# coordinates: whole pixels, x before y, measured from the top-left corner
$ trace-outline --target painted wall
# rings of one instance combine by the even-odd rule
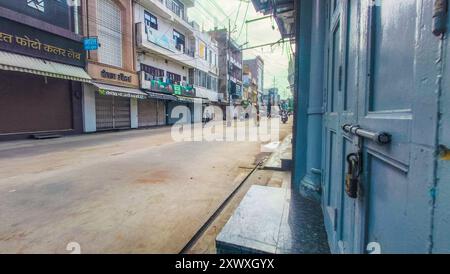
[[[131,98],[130,101],[130,114],[131,124],[131,128],[134,129],[138,128],[138,103],[136,98]]]
[[[217,102],[218,100],[218,93],[214,91],[210,90],[207,89],[202,87],[196,86],[196,97],[207,98],[211,101]]]
[[[96,93],[94,86],[90,84],[83,84],[83,124],[84,132],[88,133],[90,132],[94,132],[97,130],[96,125],[96,114],[95,95],[95,91]]]

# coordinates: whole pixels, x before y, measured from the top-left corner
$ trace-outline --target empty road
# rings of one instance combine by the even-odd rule
[[[222,202],[234,189],[262,155],[260,142],[174,142],[169,127],[152,129],[77,136],[51,140],[31,140],[0,143],[0,253],[70,253],[66,248],[69,243],[76,242],[81,248],[81,253],[178,253]],[[289,126],[282,126],[280,139],[290,132]]]

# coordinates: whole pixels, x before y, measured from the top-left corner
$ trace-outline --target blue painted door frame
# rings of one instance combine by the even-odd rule
[[[439,123],[438,136],[437,158],[436,161],[437,166],[436,175],[437,176],[434,188],[432,192],[435,199],[434,203],[432,233],[432,248],[434,253],[450,253],[450,239],[449,235],[450,227],[450,153],[450,53],[450,42],[447,34],[440,42],[441,44],[437,55],[436,60],[443,60],[439,63],[438,72],[442,77],[442,81],[437,82],[436,92],[439,96],[438,102],[439,108],[438,125]],[[447,26],[450,24],[447,21]]]

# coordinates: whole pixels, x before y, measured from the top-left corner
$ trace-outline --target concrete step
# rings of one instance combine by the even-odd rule
[[[292,154],[292,135],[287,136],[273,152],[269,158],[264,164],[263,169],[277,171],[287,171],[291,170]]]
[[[321,254],[330,252],[323,222],[322,212],[320,206],[294,193],[287,187],[278,188],[263,186],[252,186],[234,213],[215,240],[218,254]]]
[[[62,135],[56,134],[33,134],[31,137],[34,139],[40,140],[47,139],[54,139],[63,137]]]

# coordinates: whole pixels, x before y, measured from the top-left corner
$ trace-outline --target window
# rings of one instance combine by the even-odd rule
[[[190,85],[196,84],[195,78],[196,78],[195,74],[195,70],[191,68],[190,70],[189,68],[189,81],[188,81]]]
[[[98,50],[99,60],[100,63],[106,64],[118,67],[122,67],[122,31],[121,22],[122,16],[120,8],[111,0],[97,0],[97,15],[98,37],[100,45]]]
[[[166,6],[179,17],[183,19],[185,19],[184,8],[184,6],[180,1],[176,0],[167,0],[166,2]]]
[[[145,80],[149,81],[150,80],[162,80],[164,76],[164,70],[160,69],[150,66],[143,64],[141,64],[141,71],[144,71],[145,73]]]
[[[206,58],[206,44],[204,42],[200,41],[199,44],[199,57],[203,59]]]
[[[158,30],[158,21],[157,17],[156,17],[150,13],[146,11],[145,10],[144,17],[144,22],[146,26],[146,33],[148,28],[152,28],[156,30]]]
[[[184,52],[185,46],[185,36],[179,32],[174,29],[173,32],[173,38],[175,42],[175,46],[177,50],[182,51]]]
[[[181,75],[176,74],[171,72],[167,72],[167,78],[168,82],[175,84],[177,83],[181,83]]]
[[[212,89],[212,78],[209,74],[207,77],[207,83],[206,88],[210,90]]]
[[[44,0],[27,0],[27,2],[28,6],[37,10],[41,12],[45,12],[45,4]]]

